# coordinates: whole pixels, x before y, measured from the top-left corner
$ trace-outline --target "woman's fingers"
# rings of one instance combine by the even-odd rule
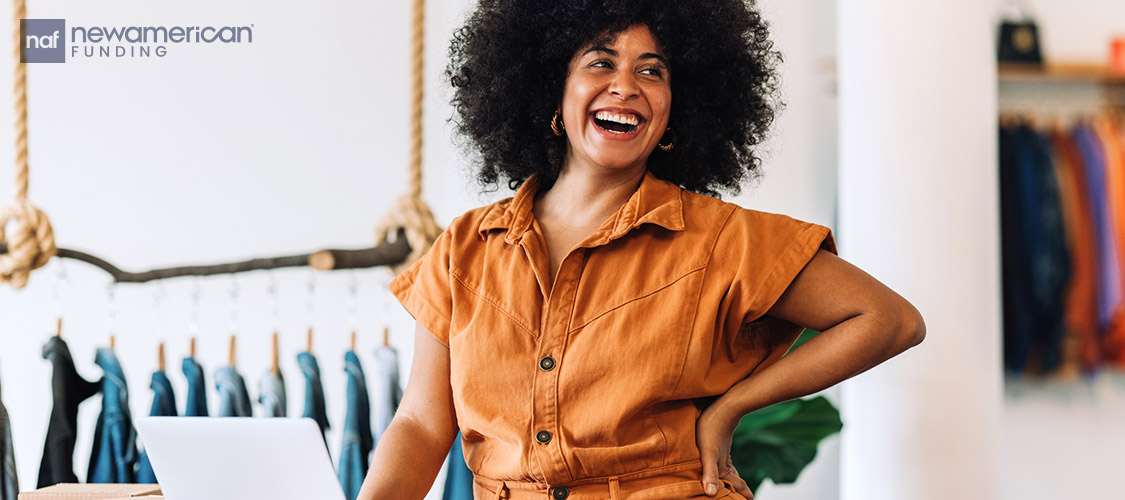
[[[703,468],[702,483],[705,493],[709,496],[713,496],[718,492],[719,484],[718,461],[714,448],[705,447],[701,451],[701,456]]]
[[[734,465],[732,460],[728,453],[723,464],[719,467],[720,473],[720,479],[729,483],[732,489],[744,497],[748,500],[753,500],[754,496],[747,483],[742,479]]]
[[[744,497],[748,500],[753,500],[754,496],[747,483],[738,475],[736,470],[730,466],[720,478],[731,484],[732,489]]]

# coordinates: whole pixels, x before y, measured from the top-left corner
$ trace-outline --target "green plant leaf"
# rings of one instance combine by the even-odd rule
[[[796,481],[800,473],[815,457],[820,441],[839,432],[843,428],[839,412],[825,397],[820,396],[808,399],[787,401],[757,411],[743,417],[733,436],[731,453],[732,459],[741,476],[753,490],[757,489],[766,478],[777,484],[788,484]]]

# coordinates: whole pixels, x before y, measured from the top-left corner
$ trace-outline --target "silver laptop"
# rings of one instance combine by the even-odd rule
[[[317,424],[312,419],[274,418],[146,417],[137,419],[136,426],[166,500],[239,500],[267,498],[273,500],[345,500]]]

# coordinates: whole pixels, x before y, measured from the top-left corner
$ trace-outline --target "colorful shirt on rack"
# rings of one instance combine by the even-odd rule
[[[1098,321],[1098,291],[1099,277],[1097,243],[1093,222],[1092,209],[1087,187],[1086,175],[1080,154],[1071,136],[1057,128],[1051,134],[1056,167],[1059,173],[1060,194],[1071,258],[1071,277],[1066,294],[1065,325],[1078,344],[1075,348],[1064,348],[1069,364],[1077,365],[1079,371],[1089,372],[1095,368],[1100,361],[1100,339]]]

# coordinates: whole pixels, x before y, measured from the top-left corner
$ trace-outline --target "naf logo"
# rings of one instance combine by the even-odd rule
[[[65,63],[66,40],[65,19],[20,19],[20,63]]]

